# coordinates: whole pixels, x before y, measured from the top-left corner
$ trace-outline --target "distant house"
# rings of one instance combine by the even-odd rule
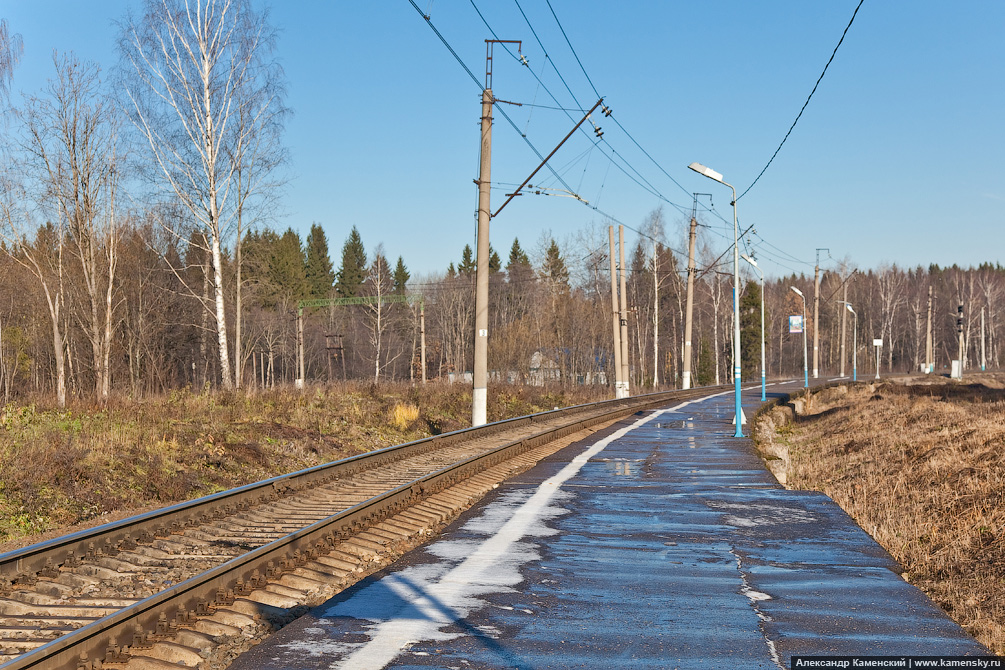
[[[529,384],[535,386],[543,386],[547,383],[561,381],[561,371],[557,363],[551,358],[539,350],[534,352],[531,357],[528,379]]]

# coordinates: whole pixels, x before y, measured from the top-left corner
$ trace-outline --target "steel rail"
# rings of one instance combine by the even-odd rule
[[[0,581],[16,582],[20,578],[29,577],[46,569],[81,560],[97,551],[131,539],[139,542],[240,511],[283,495],[343,478],[399,460],[424,453],[458,441],[482,438],[505,430],[539,422],[561,415],[585,412],[605,404],[631,404],[644,396],[586,404],[503,420],[475,428],[463,429],[373,451],[264,480],[207,496],[187,501],[5,553],[0,555]]]
[[[570,422],[505,444],[437,470],[232,559],[220,565],[56,639],[0,666],[3,670],[77,669],[82,659],[93,658],[128,647],[140,649],[154,641],[170,639],[172,627],[185,628],[197,616],[206,616],[306,563],[331,551],[339,542],[397,512],[486,469],[529,450],[597,424],[669,403],[716,392],[718,386],[697,389],[670,391],[577,406],[517,418],[428,438],[286,475],[86,531],[0,556],[6,565],[16,560],[37,562],[46,552],[70,551],[101,538],[125,537],[125,533],[142,525],[172,523],[199,517],[198,508],[207,504],[231,505],[251,499],[260,500],[261,490],[274,490],[277,485],[302,489],[307,482],[329,481],[333,476],[348,476],[365,468],[360,465],[377,457],[377,467],[387,461],[382,458],[420,449],[430,449],[446,440],[479,438],[517,425],[568,414]],[[248,606],[263,612],[270,608],[250,600]],[[600,408],[604,411],[576,419],[578,415]]]

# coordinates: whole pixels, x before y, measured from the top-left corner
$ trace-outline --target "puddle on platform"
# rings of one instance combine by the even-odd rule
[[[606,473],[615,476],[639,476],[641,470],[642,460],[620,459],[597,459],[597,461],[603,463]]]

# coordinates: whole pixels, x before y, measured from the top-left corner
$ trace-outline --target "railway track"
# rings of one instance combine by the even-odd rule
[[[709,393],[706,389],[669,392],[591,404],[522,417],[396,446],[216,494],[0,555],[0,669],[56,669],[221,667],[218,650],[249,636],[249,632],[293,615],[299,608],[330,596],[418,543],[502,480],[570,442],[570,436],[642,410]]]

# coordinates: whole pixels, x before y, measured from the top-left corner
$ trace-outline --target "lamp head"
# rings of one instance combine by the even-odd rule
[[[708,167],[696,162],[692,162],[688,167],[694,171],[716,181],[723,183],[723,175],[715,171]]]
[[[757,262],[746,254],[740,254],[741,258],[742,258],[754,267],[758,269],[758,265]]]
[[[797,288],[793,286],[794,287],[790,287],[791,290],[801,297],[804,297],[803,293]]]
[[[856,314],[850,303],[845,303],[846,305],[846,307],[853,315]]]

